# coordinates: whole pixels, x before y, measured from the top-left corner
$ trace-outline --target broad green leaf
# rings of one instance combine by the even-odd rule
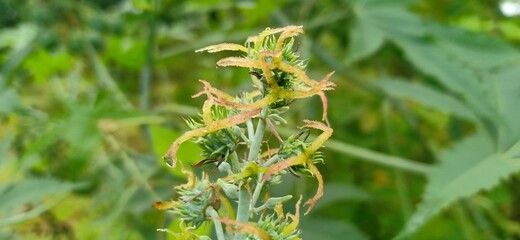
[[[38,29],[35,25],[27,24],[21,24],[18,28],[14,29],[9,29],[4,31],[0,31],[0,50],[6,47],[10,48],[9,55],[5,60],[0,53],[0,59],[3,63],[0,69],[0,86],[4,85],[9,78],[11,74],[23,61],[33,49],[35,40],[38,38]]]
[[[503,146],[510,146],[520,139],[520,125],[519,121],[520,117],[520,111],[518,111],[520,100],[520,82],[519,78],[520,74],[520,68],[518,64],[507,66],[496,74],[496,78],[498,93],[499,111],[505,123],[501,131],[501,141],[503,142]]]
[[[73,59],[66,51],[62,49],[59,51],[51,53],[43,49],[39,49],[33,53],[25,60],[24,67],[29,70],[37,82],[44,82],[48,80],[48,78],[57,73],[63,72],[67,71],[71,69],[73,64]]]
[[[364,240],[369,238],[365,234],[361,232],[355,227],[348,223],[343,221],[320,218],[303,217],[299,228],[303,230],[301,234],[302,239],[309,239],[332,240],[344,239],[353,240]]]
[[[346,59],[347,62],[350,63],[360,60],[371,55],[379,49],[383,44],[385,39],[382,33],[377,29],[364,21],[357,21],[353,27],[350,34],[350,43],[347,51],[348,55]]]
[[[500,55],[488,62],[499,59],[503,62],[514,59],[513,54],[504,55],[511,48],[501,42],[494,41],[490,38],[484,36],[475,41],[470,37],[462,37],[471,35],[461,30],[447,27],[440,27],[432,22],[421,19],[407,11],[405,2],[397,3],[378,0],[365,0],[353,5],[356,10],[356,20],[365,22],[382,32],[384,37],[398,45],[404,52],[409,61],[425,74],[433,77],[453,93],[461,94],[471,108],[478,114],[487,118],[492,121],[497,121],[496,117],[497,113],[493,106],[493,102],[488,84],[479,82],[479,76],[473,68],[469,68],[466,62],[460,60],[466,58],[467,48],[465,41],[473,41],[472,46],[481,46],[482,42],[496,44],[491,48],[499,49]],[[476,66],[489,66],[480,63]],[[450,37],[449,41],[443,39]]]
[[[40,179],[27,179],[14,183],[7,183],[0,186],[0,215],[3,220],[0,221],[0,226],[12,224],[29,219],[23,216],[27,214],[31,217],[36,217],[26,212],[22,212],[27,203],[36,206],[43,205],[47,202],[52,202],[51,198],[70,193],[73,190],[82,186],[82,184],[62,182],[51,178],[42,178]]]
[[[406,36],[409,37],[419,37],[424,35],[424,28],[421,21],[415,16],[405,9],[407,5],[410,1],[404,0],[389,1],[381,0],[357,0],[353,2],[353,8],[357,21],[365,23],[384,33],[384,36],[393,37],[399,36],[402,37]]]
[[[132,70],[136,70],[141,68],[145,63],[145,53],[146,47],[145,42],[130,38],[120,38],[112,37],[108,39],[107,55],[108,58],[114,61],[122,66]]]
[[[434,24],[430,24],[429,30],[436,36],[436,42],[438,46],[459,62],[467,64],[471,67],[477,69],[489,69],[511,61],[520,59],[519,51],[515,48],[505,43],[501,40],[481,33],[474,33],[451,27],[447,27]]]
[[[453,148],[447,150],[440,154],[440,164],[433,169],[428,175],[429,183],[426,189],[422,202],[415,213],[411,216],[402,232],[396,237],[399,239],[409,235],[414,232],[429,220],[434,215],[460,198],[467,197],[477,193],[482,190],[489,190],[498,184],[503,179],[520,170],[520,164],[515,163],[509,158],[512,156],[506,156],[502,153],[498,153],[490,139],[486,136],[482,134],[476,134],[454,145]]]
[[[491,120],[495,119],[497,114],[492,104],[489,93],[484,84],[480,83],[477,76],[472,70],[467,68],[462,64],[453,60],[451,56],[438,47],[420,39],[410,40],[401,39],[396,43],[404,50],[407,57],[412,64],[428,75],[433,77],[447,88],[453,92],[462,95],[474,111]]]
[[[394,97],[409,99],[429,107],[433,107],[462,118],[470,120],[475,120],[476,118],[474,114],[464,103],[449,95],[424,85],[411,83],[401,79],[395,79],[385,78],[376,82],[376,85],[380,86],[386,93]]]

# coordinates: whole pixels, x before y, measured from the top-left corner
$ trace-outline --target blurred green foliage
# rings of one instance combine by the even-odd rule
[[[224,55],[196,55],[195,49],[219,42],[243,42],[246,37],[264,29],[292,24],[303,25],[306,33],[299,46],[302,55],[309,60],[310,77],[322,76],[334,69],[337,91],[328,93],[331,125],[335,128],[333,139],[324,150],[327,164],[319,166],[325,178],[325,195],[311,215],[302,218],[303,239],[390,239],[397,236],[412,239],[520,239],[519,141],[520,137],[520,79],[520,18],[504,18],[499,11],[499,1],[377,0],[190,1],[170,0],[82,1],[2,0],[0,8],[0,239],[165,239],[167,235],[156,228],[175,229],[178,225],[173,216],[151,209],[152,202],[171,198],[172,187],[184,181],[182,175],[166,166],[159,158],[178,134],[188,129],[183,123],[183,117],[196,115],[203,100],[190,98],[201,88],[198,79],[219,80],[211,83],[232,92],[248,87],[248,72],[231,68],[215,69],[215,61]],[[303,118],[318,119],[321,113],[319,98],[293,104],[290,122],[299,123]],[[289,177],[278,193],[307,194],[313,182]],[[180,148],[179,157],[189,163],[199,162],[200,151],[194,143],[186,143]],[[296,130],[286,129],[281,134],[294,134]]]

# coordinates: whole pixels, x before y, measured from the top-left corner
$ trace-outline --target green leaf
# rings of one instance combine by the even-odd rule
[[[35,38],[37,37],[38,31],[37,26],[27,23],[21,24],[16,28],[10,29],[3,29],[0,35],[0,48],[8,47],[11,49],[11,53],[22,50],[24,48]]]
[[[110,59],[114,61],[122,66],[127,68],[131,70],[137,70],[141,68],[145,63],[145,57],[146,45],[144,41],[140,41],[136,39],[128,38],[122,38],[112,37],[108,39],[107,56]]]
[[[0,113],[3,114],[8,114],[21,108],[21,103],[17,91],[13,89],[0,89]]]
[[[409,99],[429,107],[433,107],[459,117],[469,120],[474,120],[477,118],[472,111],[464,103],[449,95],[429,87],[427,85],[415,83],[411,83],[401,79],[389,78],[378,80],[376,83],[385,92],[393,97]]]
[[[398,40],[398,45],[404,50],[407,57],[415,66],[428,75],[432,76],[447,88],[455,93],[461,94],[472,108],[481,115],[493,121],[497,115],[490,98],[490,89],[487,89],[486,86],[478,81],[478,76],[471,70],[467,68],[462,64],[455,61],[448,54],[437,47],[423,40]]]
[[[369,24],[365,21],[357,21],[353,27],[350,34],[350,43],[347,51],[348,55],[345,62],[351,63],[360,60],[367,57],[371,55],[379,49],[383,44],[385,39],[382,33],[376,28]]]
[[[73,59],[66,51],[62,49],[59,51],[51,53],[43,49],[39,49],[29,56],[24,63],[24,67],[28,69],[31,73],[37,82],[43,82],[47,81],[49,77],[53,76],[54,74],[67,71],[71,69],[73,64]]]
[[[390,37],[403,36],[412,37],[424,36],[424,28],[418,18],[405,9],[410,1],[404,0],[389,1],[383,0],[355,0],[352,7],[357,21],[361,23],[365,23],[384,33],[385,36]]]
[[[501,129],[501,140],[504,146],[510,146],[520,139],[520,126],[519,122],[520,116],[520,111],[517,110],[520,102],[520,82],[518,78],[520,75],[520,67],[516,64],[506,67],[497,73],[496,76],[497,83],[499,108],[500,115],[504,121],[504,124]]]
[[[357,228],[346,222],[321,218],[313,218],[307,217],[302,219],[302,221],[300,225],[300,229],[302,229],[302,239],[309,239],[332,240],[342,239],[355,240],[364,240],[368,238],[364,233],[360,232]]]
[[[470,41],[474,51],[477,51],[478,47],[490,43],[494,44],[491,48],[496,50],[500,53],[492,58],[484,54],[479,57],[486,56],[488,60],[485,65],[481,62],[473,64],[478,67],[495,66],[489,62],[498,60],[505,62],[515,58],[515,51],[510,51],[514,54],[507,54],[512,48],[499,41],[494,40],[481,34],[479,38],[454,27],[442,27],[430,21],[424,20],[407,11],[405,2],[396,3],[378,0],[357,1],[354,7],[357,21],[363,21],[382,32],[384,37],[402,48],[408,60],[422,72],[433,77],[453,93],[461,94],[468,104],[475,112],[491,121],[497,121],[496,117],[497,113],[494,107],[491,89],[486,81],[479,81],[481,76],[474,70],[481,71],[487,69],[476,69],[468,67],[468,62],[463,60],[468,58],[466,54],[469,50],[466,41]]]
[[[454,145],[452,149],[444,151],[439,157],[441,161],[428,175],[429,183],[426,189],[422,202],[415,213],[411,216],[402,232],[396,238],[402,238],[409,235],[414,232],[431,218],[444,208],[461,198],[470,196],[482,190],[488,190],[494,187],[503,179],[520,170],[520,164],[514,163],[510,157],[502,153],[497,153],[490,139],[486,136],[482,134],[476,134]]]
[[[14,183],[7,183],[0,186],[0,215],[2,220],[0,220],[0,226],[11,225],[29,219],[38,215],[31,212],[36,211],[38,206],[46,206],[45,209],[48,209],[58,202],[51,201],[55,198],[59,199],[73,190],[83,186],[82,184],[62,182],[51,178],[42,178],[40,179],[26,179],[22,181]],[[37,207],[36,208],[27,212],[22,212],[25,207],[30,204]]]
[[[132,3],[135,8],[142,11],[147,11],[152,10],[152,4],[150,0],[131,0]]]
[[[489,69],[511,61],[520,59],[519,51],[515,48],[509,45],[497,38],[480,33],[476,33],[465,31],[461,29],[452,27],[448,27],[435,24],[431,24],[429,29],[436,37],[436,42],[438,46],[455,58],[458,61],[467,64],[471,67],[477,69]]]

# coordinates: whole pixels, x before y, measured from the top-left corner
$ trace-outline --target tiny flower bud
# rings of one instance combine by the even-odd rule
[[[228,198],[233,199],[238,199],[239,188],[236,186],[232,184],[226,182],[221,179],[218,179],[217,182],[222,189],[225,193]]]

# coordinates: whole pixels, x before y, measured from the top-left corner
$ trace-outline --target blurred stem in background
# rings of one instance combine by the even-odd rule
[[[146,12],[147,37],[146,44],[146,59],[145,64],[141,72],[140,85],[140,109],[145,112],[149,111],[151,99],[150,91],[153,81],[153,77],[155,61],[156,37],[156,16],[158,9],[160,5],[160,0],[152,0],[151,5],[151,9]],[[152,149],[153,143],[149,127],[148,125],[144,125],[140,127],[144,138],[148,144],[149,151],[153,153]]]

